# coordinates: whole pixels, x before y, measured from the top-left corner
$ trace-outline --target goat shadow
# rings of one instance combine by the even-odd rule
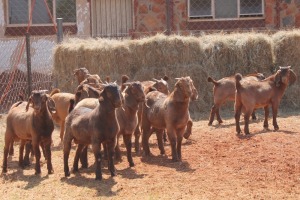
[[[197,169],[192,169],[190,165],[187,161],[183,161],[175,162],[168,158],[168,156],[164,154],[165,155],[161,155],[155,156],[151,154],[150,156],[145,156],[144,154],[141,158],[141,161],[150,165],[154,165],[166,167],[173,168],[180,172],[187,172],[191,173],[195,171]]]
[[[117,183],[112,176],[107,179],[103,178],[102,180],[95,180],[95,178],[88,178],[84,176],[81,175],[81,173],[76,173],[74,177],[74,175],[70,175],[72,176],[67,178],[62,176],[61,181],[67,184],[74,185],[78,187],[82,187],[90,189],[93,189],[97,191],[97,196],[104,197],[113,197],[118,195],[119,190],[115,191],[112,191],[113,186],[117,184]]]
[[[25,190],[29,190],[37,186],[43,182],[43,181],[48,179],[50,175],[46,174],[48,175],[42,176],[43,172],[44,173],[47,173],[46,169],[45,172],[42,171],[42,174],[36,175],[34,173],[29,175],[25,175],[24,172],[26,170],[31,170],[32,172],[31,166],[23,169],[19,167],[18,165],[18,161],[13,161],[9,164],[12,165],[13,163],[14,167],[16,165],[18,166],[17,168],[13,167],[8,168],[11,170],[15,170],[11,173],[0,174],[4,181],[18,181],[27,182],[27,184],[24,188]],[[42,168],[42,164],[41,162],[41,166]]]
[[[244,133],[238,134],[235,135],[240,139],[246,139],[246,140],[251,138],[257,135],[269,133],[273,132],[275,134],[280,134],[284,133],[282,134],[294,135],[299,133],[297,132],[286,130],[280,130],[276,131],[271,129],[263,129],[263,130],[253,133],[251,133],[247,135],[243,134]]]

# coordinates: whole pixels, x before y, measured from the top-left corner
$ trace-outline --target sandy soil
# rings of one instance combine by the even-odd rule
[[[80,169],[80,173],[73,174],[68,178],[64,178],[63,167],[62,147],[60,143],[58,128],[53,134],[54,145],[52,149],[52,156],[55,173],[51,175],[47,175],[46,163],[42,158],[42,173],[39,177],[34,175],[34,164],[23,170],[18,167],[18,144],[15,145],[15,155],[9,158],[8,165],[8,173],[0,177],[0,191],[1,199],[125,199],[251,199],[300,199],[300,118],[299,111],[279,113],[278,123],[280,128],[278,132],[263,130],[262,115],[259,115],[259,119],[250,124],[251,136],[236,135],[233,117],[226,117],[224,125],[207,126],[208,114],[195,121],[192,135],[189,140],[184,140],[182,151],[183,161],[174,163],[170,161],[171,153],[169,144],[165,143],[166,155],[159,155],[156,138],[151,136],[151,144],[152,158],[134,154],[135,167],[130,169],[126,158],[124,146],[120,146],[123,153],[123,161],[116,164],[118,176],[111,178],[107,169],[107,164],[103,163],[103,181],[95,181],[93,153],[89,153],[89,169]],[[5,128],[5,116],[2,116],[0,124],[0,160],[3,161],[3,143]],[[70,168],[74,157],[75,148],[73,147],[69,161]]]

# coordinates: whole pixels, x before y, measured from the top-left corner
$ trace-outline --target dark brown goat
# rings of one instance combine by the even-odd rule
[[[217,120],[220,124],[223,123],[223,122],[220,116],[219,111],[220,107],[227,101],[233,101],[234,103],[235,97],[235,89],[236,91],[235,84],[235,80],[234,76],[229,76],[231,77],[225,77],[217,81],[210,77],[208,77],[208,82],[212,82],[214,85],[213,89],[214,101],[214,105],[212,106],[208,125],[212,125],[214,119],[215,114],[217,118]],[[265,79],[264,75],[260,73],[255,73],[257,74],[250,74],[244,77],[244,80],[250,80],[248,81],[255,80],[261,80]],[[252,115],[252,119],[256,119],[255,112],[253,112]]]
[[[145,100],[145,96],[142,84],[138,81],[136,82],[125,83],[122,85],[127,86],[124,92],[124,103],[121,108],[118,108],[116,112],[117,113],[117,117],[120,128],[120,130],[118,134],[116,150],[116,159],[120,160],[121,158],[118,140],[121,135],[123,136],[123,140],[125,144],[127,152],[127,159],[131,168],[135,165],[132,158],[131,151],[132,144],[131,139],[134,132],[138,123],[137,113],[140,102],[144,102]]]
[[[261,81],[241,81],[243,79],[241,74],[235,74],[236,84],[235,109],[236,132],[239,134],[241,131],[239,123],[241,112],[245,113],[244,114],[244,119],[245,123],[244,130],[245,134],[249,134],[249,118],[254,109],[259,108],[264,108],[265,111],[264,128],[268,129],[268,122],[269,110],[268,108],[271,104],[273,113],[273,125],[275,130],[279,129],[277,122],[277,117],[278,107],[282,97],[287,87],[292,84],[296,81],[296,76],[294,72],[290,68],[290,66],[286,67],[280,67],[276,73]]]
[[[189,104],[191,99],[194,100],[198,98],[198,94],[196,89],[191,78],[189,77],[183,77],[179,78],[175,85],[173,92],[168,95],[166,95],[160,92],[156,91],[151,92],[146,95],[146,101],[143,106],[142,121],[142,141],[143,149],[146,155],[150,155],[149,142],[149,138],[151,134],[151,126],[161,131],[156,132],[161,135],[158,139],[159,146],[161,153],[164,152],[164,148],[162,144],[162,133],[164,129],[167,129],[167,134],[171,145],[172,151],[172,160],[175,161],[181,160],[181,145],[185,129],[190,118],[189,111]]]
[[[78,163],[81,152],[84,147],[90,144],[92,145],[92,149],[95,157],[96,169],[96,180],[102,180],[101,164],[102,158],[100,150],[102,142],[108,150],[108,155],[109,169],[113,177],[115,174],[115,169],[113,159],[115,149],[117,132],[119,132],[119,126],[116,117],[115,109],[121,106],[123,99],[119,87],[116,83],[111,83],[107,84],[104,84],[104,88],[99,97],[99,105],[95,109],[91,109],[83,107],[76,108],[70,112],[66,119],[65,127],[64,146],[64,167],[65,177],[70,175],[68,164],[68,160],[70,152],[72,139],[78,144],[74,160],[73,169],[74,172],[78,171]]]
[[[7,125],[5,135],[4,160],[3,158],[3,173],[7,172],[7,158],[10,145],[16,138],[21,140],[19,160],[19,165],[23,167],[24,166],[29,164],[29,155],[30,149],[26,149],[26,153],[24,161],[23,156],[24,146],[27,141],[32,141],[33,150],[36,158],[35,174],[41,174],[40,163],[40,159],[41,155],[39,147],[40,143],[45,149],[45,156],[47,160],[47,164],[48,174],[53,173],[53,169],[51,161],[51,152],[50,148],[52,140],[51,137],[54,129],[54,125],[51,116],[51,112],[55,112],[55,105],[53,100],[46,94],[44,90],[38,91],[33,91],[30,97],[28,102],[18,102],[13,105],[8,113],[7,120]],[[32,104],[32,106],[28,105]]]

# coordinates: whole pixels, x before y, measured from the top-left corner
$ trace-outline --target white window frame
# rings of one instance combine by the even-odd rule
[[[6,7],[5,5],[6,13],[6,25],[7,23],[6,27],[23,27],[28,25],[28,23],[22,24],[10,24],[9,21],[9,0],[6,0]],[[53,0],[53,9],[54,7],[52,14],[53,20],[56,25],[56,0]],[[32,23],[32,19],[30,22],[30,26],[53,26],[53,22],[49,23],[42,23],[36,24]],[[32,4],[32,0],[28,0],[28,21],[30,17],[30,11]],[[64,22],[64,25],[76,25],[77,21],[77,12],[76,15],[76,22]],[[41,1],[43,1],[44,0],[39,0]]]
[[[192,0],[188,0],[187,13],[188,11],[188,21],[219,21],[238,20],[243,20],[260,19],[264,19],[265,17],[265,0],[261,0],[262,4],[262,13],[240,14],[240,0],[237,0],[237,17],[235,18],[216,18],[215,15],[215,0],[211,0],[211,15],[205,15],[191,16],[190,11],[190,1]],[[262,15],[260,16],[254,16],[256,15]],[[207,17],[211,17],[212,18],[207,18]]]

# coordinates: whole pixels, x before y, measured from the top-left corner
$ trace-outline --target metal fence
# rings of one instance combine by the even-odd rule
[[[56,19],[63,18],[62,34],[72,37],[88,37],[137,38],[152,35],[158,33],[170,34],[195,35],[219,31],[270,30],[277,30],[297,23],[288,17],[293,17],[293,13],[288,16],[283,16],[281,22],[280,9],[292,7],[287,1],[249,0],[134,0],[24,0],[4,0],[2,16],[0,16],[0,39],[0,113],[6,112],[13,103],[19,100],[19,94],[23,93],[26,98],[32,90],[41,88],[51,90],[53,85],[52,67],[53,63],[52,54],[53,48],[57,43],[57,35],[58,31]],[[30,38],[26,47],[26,33]],[[269,9],[273,12],[268,13]]]

